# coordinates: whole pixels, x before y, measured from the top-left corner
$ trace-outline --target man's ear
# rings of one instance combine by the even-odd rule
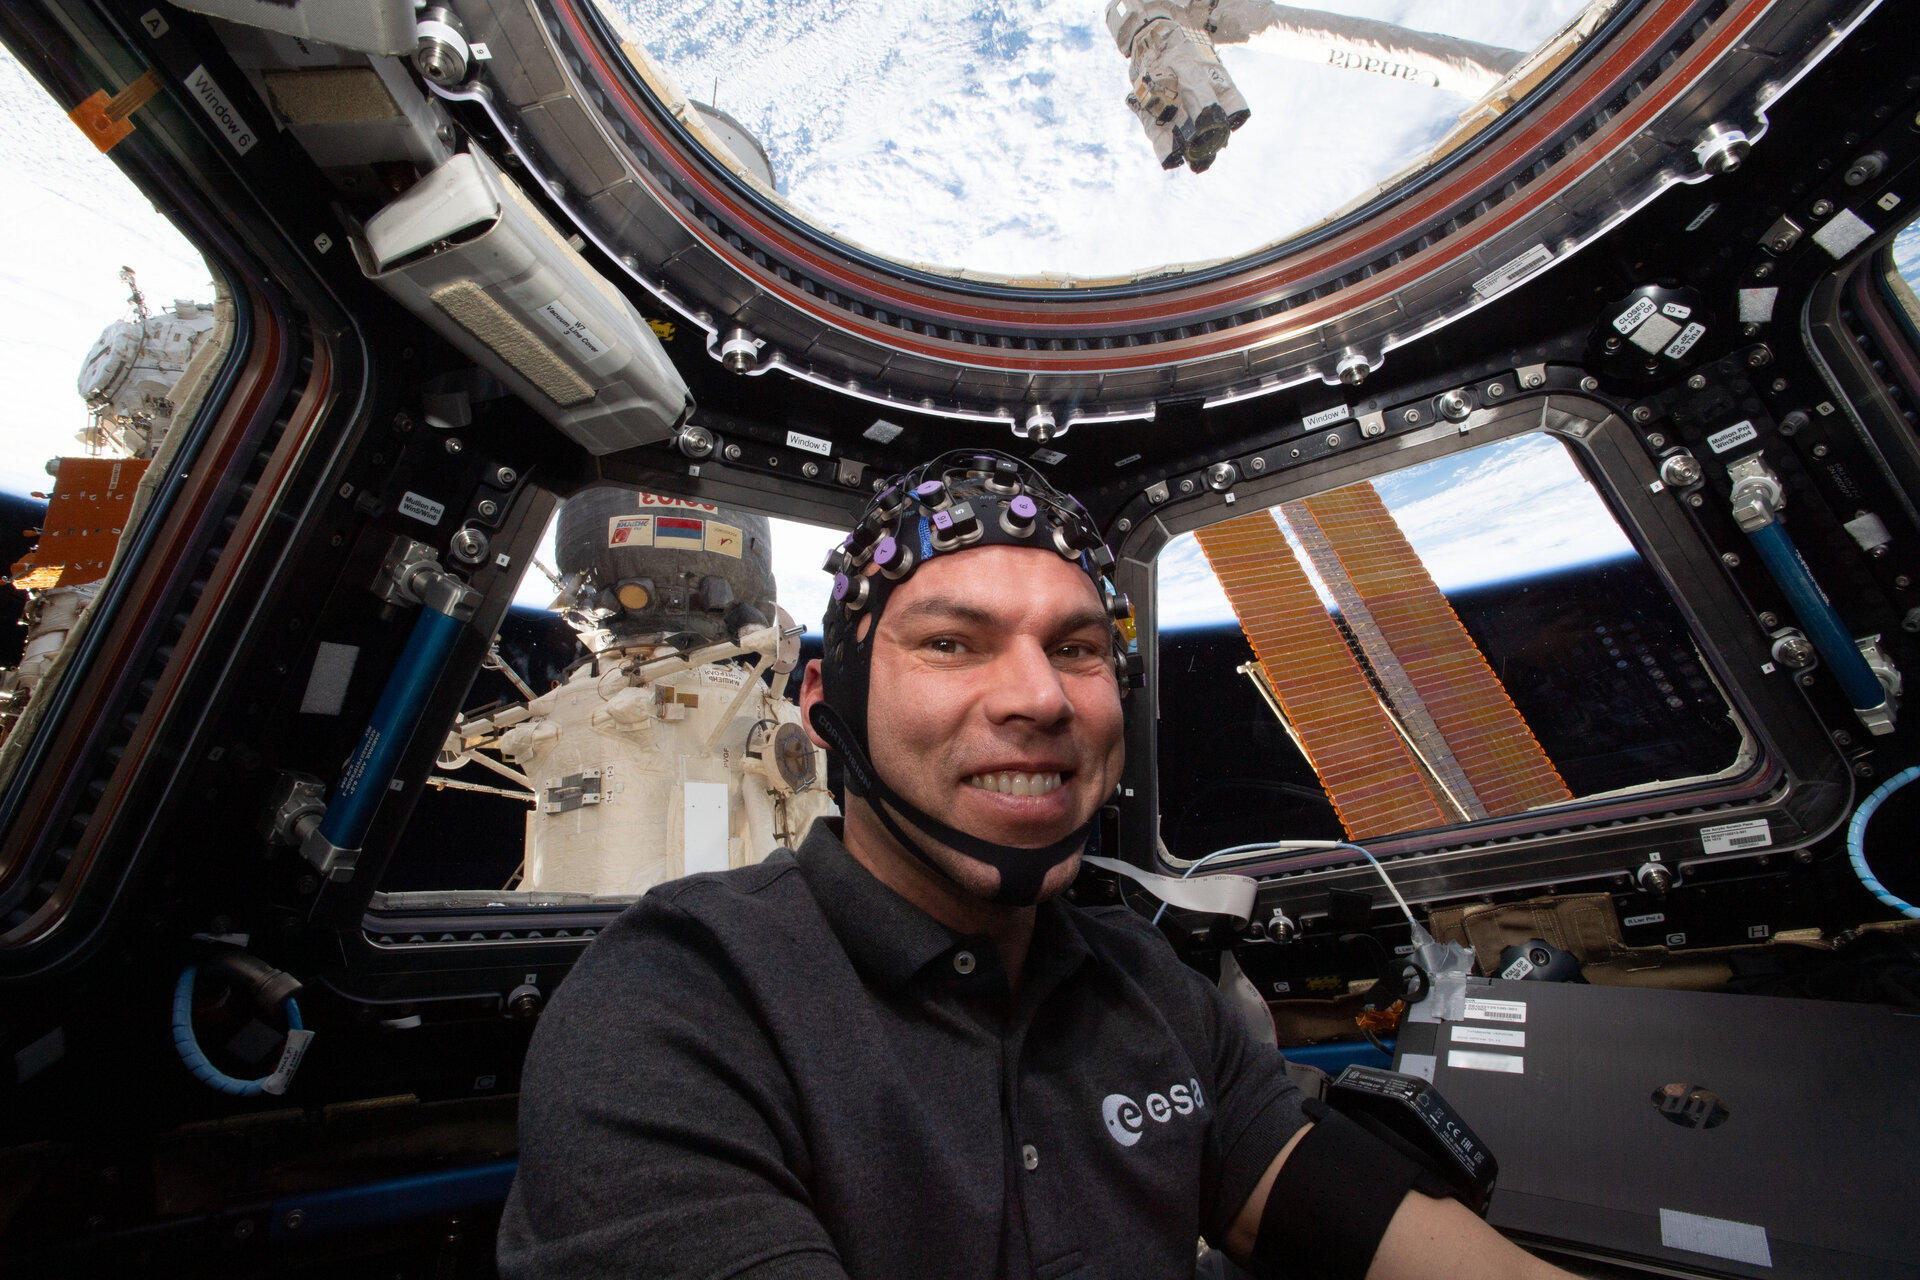
[[[829,744],[814,730],[811,720],[811,712],[813,707],[825,699],[821,660],[815,659],[808,662],[804,670],[799,699],[802,727],[815,746],[824,749],[829,748]]]

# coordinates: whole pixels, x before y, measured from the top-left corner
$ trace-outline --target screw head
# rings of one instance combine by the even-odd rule
[[[1590,392],[1598,391],[1599,383],[1596,377],[1586,376],[1580,380],[1580,386],[1583,391]]]
[[[1133,526],[1133,523],[1130,518],[1122,518],[1116,524],[1116,529],[1123,534],[1130,532]]]
[[[1756,337],[1761,331],[1761,324],[1754,322],[1750,322],[1742,325],[1741,332],[1742,336],[1748,338]]]
[[[1256,456],[1249,461],[1249,469],[1256,473],[1263,472],[1267,464],[1264,456]]]
[[[1707,384],[1707,381],[1704,375],[1697,373],[1688,378],[1687,385],[1690,389],[1698,391],[1704,389]]]
[[[1663,434],[1656,432],[1650,433],[1647,437],[1647,444],[1652,448],[1656,450],[1664,448],[1666,444],[1666,440]]]
[[[392,420],[392,428],[397,433],[404,434],[411,431],[413,423],[409,414],[403,410],[394,412]]]
[[[1821,444],[1816,444],[1811,451],[1812,455],[1816,458],[1823,458],[1828,456],[1829,450],[1828,446]]]
[[[1770,611],[1763,611],[1758,615],[1757,620],[1763,628],[1770,629],[1778,626],[1778,616]]]
[[[1488,385],[1486,389],[1487,395],[1491,398],[1501,398],[1506,394],[1507,390],[1504,384],[1499,382],[1495,382]]]
[[[723,448],[723,455],[726,460],[737,462],[743,455],[743,451],[740,445],[730,443]]]
[[[1703,477],[1703,470],[1697,459],[1687,452],[1676,452],[1663,460],[1660,470],[1661,479],[1671,488],[1684,489],[1697,485]]]
[[[1811,209],[1813,216],[1820,218],[1826,217],[1832,213],[1834,209],[1832,202],[1826,199],[1820,199],[1814,203]]]
[[[518,477],[517,473],[513,468],[505,466],[499,466],[494,473],[494,482],[501,488],[511,488],[517,483]]]
[[[451,436],[444,441],[445,451],[451,455],[457,455],[464,451],[464,443],[459,437]]]
[[[817,463],[810,461],[804,462],[801,469],[804,476],[808,478],[815,478],[819,475],[820,469]]]
[[[499,510],[498,503],[490,499],[483,499],[477,505],[476,511],[483,517],[491,518],[497,515]]]
[[[1760,368],[1770,364],[1773,358],[1770,349],[1764,345],[1758,345],[1748,353],[1746,361],[1749,367]]]
[[[1908,575],[1902,574],[1894,577],[1894,585],[1899,589],[1906,589],[1911,586],[1911,580]]]
[[[1697,493],[1688,496],[1687,501],[1690,506],[1697,508],[1704,506],[1704,497]]]
[[[284,1227],[290,1231],[296,1231],[303,1227],[306,1219],[305,1211],[297,1208],[288,1212],[284,1219]]]
[[[1753,272],[1753,276],[1758,279],[1764,279],[1768,277],[1772,274],[1773,266],[1771,262],[1761,262],[1754,267]]]
[[[1729,551],[1722,554],[1720,558],[1725,566],[1730,569],[1739,567],[1742,562],[1740,557],[1737,553]]]
[[[1643,424],[1651,420],[1653,414],[1650,407],[1642,405],[1633,407],[1631,414],[1634,421]]]
[[[1404,420],[1409,423],[1417,423],[1420,419],[1420,411],[1416,408],[1409,408],[1403,414]]]

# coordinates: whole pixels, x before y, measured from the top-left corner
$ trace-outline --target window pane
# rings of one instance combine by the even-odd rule
[[[729,659],[637,680],[637,665],[725,640],[736,603],[763,612],[769,566],[773,599],[805,630],[802,659],[815,656],[830,580],[819,566],[840,533],[789,521],[768,520],[764,546],[748,516],[700,504],[607,487],[575,496],[578,533],[564,547],[565,508],[555,517],[498,633],[499,664],[479,671],[453,735],[466,734],[466,749],[444,752],[382,878],[375,909],[627,900],[685,870],[758,861],[780,842],[796,843],[814,814],[827,810],[824,775],[795,786],[793,775],[819,763],[790,744],[801,671],[787,679],[777,707],[746,687],[746,660]],[[766,722],[768,738],[754,759],[787,763],[786,784],[737,767],[750,744],[719,722],[741,727]],[[745,531],[741,556],[724,542],[729,531]],[[589,559],[597,566],[582,583],[574,575]],[[709,578],[728,580],[725,602]],[[759,574],[757,591],[736,570]]]
[[[1535,432],[1225,522],[1172,541],[1158,559],[1159,751],[1162,839],[1184,861],[1232,845],[1282,839],[1366,838],[1542,809],[1632,788],[1668,786],[1745,767],[1744,737],[1671,600],[1560,441]]]

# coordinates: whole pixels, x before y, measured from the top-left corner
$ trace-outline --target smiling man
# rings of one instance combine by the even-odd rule
[[[816,741],[840,757],[848,787],[844,826],[818,822],[797,852],[777,851],[760,865],[663,884],[600,935],[551,1004],[528,1055],[521,1102],[521,1166],[500,1232],[504,1276],[751,1277],[755,1280],[1192,1277],[1202,1235],[1263,1276],[1538,1277],[1562,1275],[1515,1248],[1433,1184],[1413,1162],[1300,1095],[1278,1055],[1140,918],[1123,907],[1083,910],[1062,902],[1100,808],[1120,780],[1125,657],[1115,622],[1127,609],[1106,576],[1112,559],[1079,505],[1013,458],[972,455],[939,459],[885,488],[829,564],[837,572],[822,661],[809,666],[800,696]]]

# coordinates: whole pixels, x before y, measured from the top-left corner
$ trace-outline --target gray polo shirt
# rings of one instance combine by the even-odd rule
[[[1306,1119],[1279,1053],[1258,1042],[1205,978],[1184,966],[1150,925],[1124,907],[1086,910],[1055,900],[1040,906],[1023,989],[1013,996],[990,939],[955,934],[875,880],[820,821],[797,853],[779,851],[757,866],[678,880],[651,891],[591,944],[543,1016],[526,1061],[520,1108],[521,1164],[499,1232],[499,1259],[504,1277],[751,1277],[755,1280],[981,1280],[985,1277],[1191,1280],[1198,1235],[1218,1241],[1273,1157]]]

